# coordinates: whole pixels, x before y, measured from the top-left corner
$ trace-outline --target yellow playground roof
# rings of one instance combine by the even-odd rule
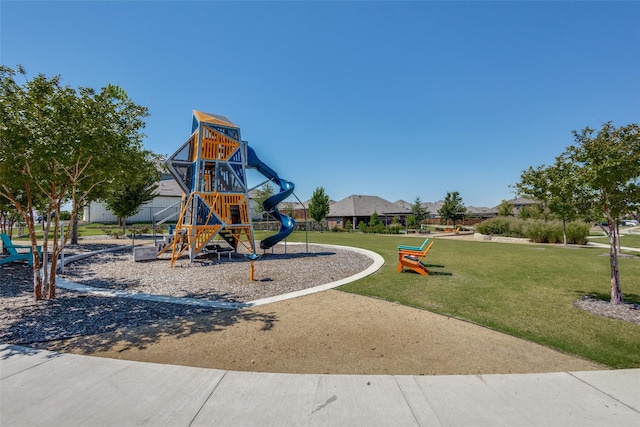
[[[193,114],[196,119],[201,122],[212,124],[216,124],[229,127],[233,127],[238,128],[238,126],[234,124],[231,120],[224,116],[215,114],[211,114],[202,112],[195,110],[193,110]]]

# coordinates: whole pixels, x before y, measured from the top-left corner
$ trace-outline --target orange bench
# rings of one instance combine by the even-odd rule
[[[414,271],[422,275],[428,275],[429,272],[425,265],[421,262],[427,254],[433,245],[433,241],[428,244],[428,246],[422,250],[400,249],[398,251],[398,259],[397,272],[401,272],[407,269]]]

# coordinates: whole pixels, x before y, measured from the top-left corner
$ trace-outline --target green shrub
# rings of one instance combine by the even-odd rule
[[[523,227],[524,221],[513,217],[498,217],[486,220],[476,225],[476,231],[482,234],[491,235],[500,235],[510,237],[524,237]]]
[[[530,220],[526,222],[525,233],[528,238],[537,243],[564,243],[562,221],[554,221]],[[590,228],[588,224],[580,221],[568,222],[566,226],[567,238],[567,243],[572,244],[586,244],[588,233]]]
[[[560,221],[548,221],[547,223],[549,228],[548,235],[548,243],[564,243],[564,237],[562,222]]]
[[[406,219],[406,224],[407,228],[412,229],[416,228],[418,227],[418,223],[416,217],[413,215],[408,215]]]
[[[540,220],[533,220],[529,221],[524,229],[525,233],[533,242],[538,243],[548,243],[549,235],[549,229],[544,221]]]
[[[545,221],[538,219],[527,221],[524,231],[526,237],[527,237],[536,243],[562,243],[563,239],[562,234],[562,223],[558,221]]]
[[[476,231],[482,234],[491,235],[498,235],[510,237],[528,238],[537,243],[564,243],[562,221],[546,221],[538,219],[533,219],[523,220],[519,218],[507,217],[497,217],[482,222],[476,225]],[[567,243],[576,244],[586,244],[588,234],[590,229],[589,225],[581,221],[567,222]]]
[[[139,225],[141,226],[132,227],[130,228],[130,232],[135,235],[138,235],[149,234],[151,230],[151,227],[146,225]]]
[[[588,241],[587,237],[589,233],[590,229],[590,225],[584,222],[580,221],[575,221],[567,224],[567,237],[568,243],[574,244],[585,245]]]
[[[118,228],[119,229],[103,229],[103,230],[105,234],[115,238],[118,239],[124,235],[124,234],[122,230]]]

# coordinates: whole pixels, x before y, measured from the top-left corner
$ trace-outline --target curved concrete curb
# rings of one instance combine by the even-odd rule
[[[373,264],[363,271],[343,279],[303,290],[243,303],[231,303],[201,299],[148,294],[118,290],[103,289],[75,283],[59,277],[56,283],[58,288],[78,292],[103,296],[135,299],[156,302],[179,304],[203,307],[225,309],[236,309],[252,307],[298,297],[334,288],[358,280],[374,273],[380,269],[384,263],[383,257],[376,253],[365,249],[338,245],[318,244],[312,244],[318,246],[348,250],[363,254],[373,259]],[[117,250],[122,248],[111,248],[65,258],[65,264],[97,254]],[[299,245],[304,243],[289,243]]]

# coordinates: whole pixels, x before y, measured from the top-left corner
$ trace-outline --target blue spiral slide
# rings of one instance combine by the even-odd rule
[[[277,173],[258,158],[255,152],[251,147],[247,146],[247,166],[253,168],[270,180],[276,183],[279,187],[280,191],[267,199],[263,202],[263,210],[273,215],[281,224],[280,231],[276,234],[261,240],[260,249],[268,249],[274,246],[280,241],[284,239],[291,234],[295,227],[296,223],[294,219],[286,215],[279,212],[277,205],[288,197],[293,193],[295,186],[292,182],[279,178]]]

